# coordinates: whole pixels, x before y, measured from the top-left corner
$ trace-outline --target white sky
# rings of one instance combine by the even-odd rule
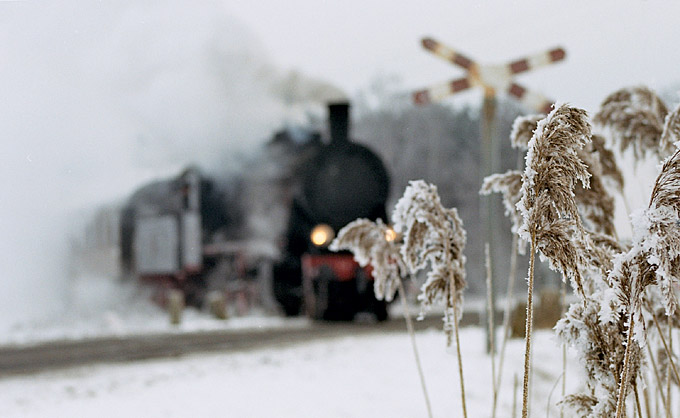
[[[226,1],[227,9],[254,31],[276,63],[284,67],[296,67],[313,76],[324,77],[351,94],[368,85],[371,79],[379,73],[398,74],[409,89],[460,76],[462,71],[424,51],[418,41],[425,35],[431,36],[483,63],[500,63],[559,45],[567,49],[567,60],[554,66],[519,76],[521,83],[559,101],[564,101],[593,110],[607,94],[621,87],[634,84],[646,84],[653,88],[662,88],[679,80],[680,49],[677,45],[680,34],[677,18],[680,14],[680,3],[667,1],[463,1],[445,0],[415,1],[373,0],[362,1],[342,0],[319,1],[307,0],[261,0],[257,1]]]

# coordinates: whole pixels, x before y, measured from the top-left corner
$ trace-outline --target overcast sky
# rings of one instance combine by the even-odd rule
[[[424,51],[418,42],[425,34],[436,38],[482,63],[499,63],[560,45],[567,49],[567,61],[519,76],[521,83],[559,101],[566,101],[593,110],[608,93],[626,85],[645,84],[655,88],[663,88],[680,80],[680,50],[677,43],[680,38],[680,2],[662,1],[473,1],[438,0],[421,1],[367,0],[362,1],[342,0],[319,1],[307,0],[261,0],[257,1],[226,1],[227,9],[253,30],[275,62],[284,67],[297,67],[314,76],[325,77],[350,93],[368,84],[379,73],[399,75],[407,88],[414,88],[460,76],[462,71]]]

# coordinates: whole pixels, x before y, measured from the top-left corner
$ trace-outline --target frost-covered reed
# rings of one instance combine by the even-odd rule
[[[376,223],[363,219],[356,220],[342,229],[330,248],[335,251],[345,249],[352,251],[358,263],[363,266],[370,263],[373,267],[374,286],[376,297],[390,301],[398,288],[406,307],[402,275],[415,274],[428,266],[427,278],[417,299],[421,302],[421,317],[433,304],[441,301],[445,304],[444,319],[444,328],[449,346],[455,340],[458,358],[463,416],[467,416],[461,354],[458,333],[458,325],[462,312],[462,294],[465,287],[465,257],[463,253],[466,240],[466,234],[456,209],[447,209],[442,206],[436,187],[421,181],[413,181],[406,189],[403,196],[396,205],[392,215],[395,230],[400,233],[401,241],[386,239],[387,227],[380,219]],[[414,350],[430,415],[431,411],[422,373],[414,342]],[[412,327],[407,316],[407,322],[412,335]]]
[[[537,253],[570,284],[576,297],[554,329],[565,346],[572,347],[583,370],[584,381],[577,392],[563,396],[559,404],[577,417],[624,417],[632,411],[639,417],[672,416],[673,396],[680,383],[672,331],[680,327],[677,291],[680,287],[680,105],[671,112],[655,93],[645,87],[624,88],[608,96],[591,121],[585,110],[560,104],[548,115],[520,117],[515,121],[511,135],[512,146],[526,151],[524,171],[514,170],[486,177],[479,193],[501,192],[507,216],[511,217],[513,234],[530,247],[522,417],[527,417],[531,369],[531,342],[533,311],[533,279]],[[349,225],[339,236],[334,248],[350,248],[361,265],[373,264],[377,297],[391,298],[403,275],[429,269],[419,297],[423,313],[435,302],[443,302],[445,309],[445,330],[449,342],[458,341],[458,324],[462,311],[462,293],[465,286],[465,232],[456,210],[442,207],[435,185],[413,180],[397,204],[392,216],[395,228],[402,233],[400,242],[388,243],[381,237],[387,225],[360,220]],[[614,224],[614,194],[620,194],[626,203],[624,179],[616,158],[631,148],[635,160],[646,158],[664,159],[646,208],[631,215],[633,239],[621,240]],[[463,415],[466,416],[462,359],[458,350]],[[496,389],[501,369],[489,387]]]

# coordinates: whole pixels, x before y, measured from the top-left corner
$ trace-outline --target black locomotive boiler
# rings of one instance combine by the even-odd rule
[[[380,219],[387,221],[386,205],[389,189],[389,176],[380,158],[368,148],[351,141],[348,136],[349,124],[349,103],[338,103],[329,105],[330,142],[319,147],[302,171],[299,190],[293,199],[288,222],[283,260],[274,267],[274,296],[288,316],[298,314],[302,309],[313,318],[331,320],[351,320],[358,312],[371,312],[379,320],[385,320],[387,316],[386,303],[375,299],[370,268],[360,268],[350,253],[333,253],[326,248],[340,229],[357,218]]]

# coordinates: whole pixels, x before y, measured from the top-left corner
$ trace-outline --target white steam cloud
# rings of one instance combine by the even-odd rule
[[[295,72],[283,73],[270,64],[256,37],[228,15],[219,1],[147,1],[87,2],[13,2],[0,4],[0,135],[3,139],[0,154],[0,175],[3,193],[0,202],[0,332],[7,324],[60,311],[67,288],[69,230],[74,210],[125,195],[141,182],[155,176],[176,173],[183,165],[195,163],[212,168],[231,164],[255,149],[290,117],[292,108],[306,102],[336,99],[343,94],[322,81],[310,80]]]

